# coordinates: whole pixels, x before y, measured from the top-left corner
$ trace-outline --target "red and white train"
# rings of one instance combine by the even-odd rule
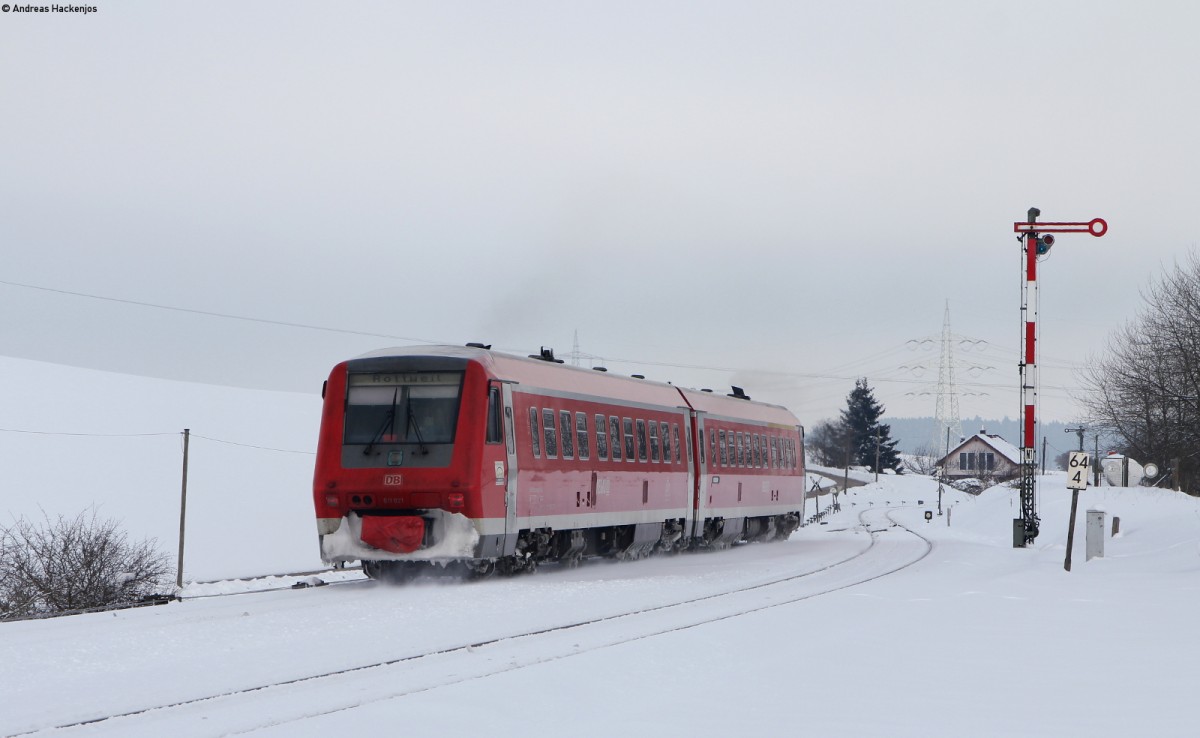
[[[549,352],[527,358],[503,354],[475,344],[465,347],[432,346],[384,350],[336,365],[326,382],[314,480],[314,499],[322,558],[332,564],[359,560],[371,577],[403,578],[433,563],[462,565],[475,574],[512,573],[553,561],[571,565],[588,556],[636,558],[652,552],[726,546],[735,542],[785,539],[800,525],[804,514],[803,428],[786,408],[748,400],[739,390],[727,396],[564,365]]]

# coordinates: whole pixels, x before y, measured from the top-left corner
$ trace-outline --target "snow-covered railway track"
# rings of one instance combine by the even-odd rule
[[[645,608],[484,638],[465,644],[433,649],[367,664],[296,677],[32,730],[12,735],[70,734],[171,735],[227,735],[267,729],[380,702],[426,692],[578,655],[723,621],[825,595],[895,573],[923,559],[933,547],[927,539],[895,522],[886,510],[867,509],[859,514],[860,523],[870,534],[870,544],[850,556],[783,577]]]

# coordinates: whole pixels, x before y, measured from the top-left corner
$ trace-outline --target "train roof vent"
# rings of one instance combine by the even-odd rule
[[[603,372],[607,372],[608,371],[606,367],[600,366],[595,366],[591,368],[595,371]]]
[[[465,345],[468,347],[478,348],[480,349],[489,350],[493,347],[489,344],[485,344],[478,342],[469,342]]]
[[[536,355],[529,355],[529,358],[537,359],[553,363],[558,363],[560,364],[565,363],[560,359],[556,359],[552,348],[540,347],[540,354]]]
[[[631,377],[637,379],[645,379],[645,376],[640,374],[632,374]]]
[[[750,400],[751,398],[744,392],[743,388],[735,386],[731,386],[733,392],[727,395],[727,396],[745,400]]]
[[[713,391],[712,389],[708,388],[703,388],[699,391],[707,393],[712,393]]]

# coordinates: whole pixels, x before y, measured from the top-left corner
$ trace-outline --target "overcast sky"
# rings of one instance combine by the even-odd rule
[[[807,425],[837,413],[857,376],[866,376],[891,416],[933,415],[943,314],[948,303],[955,333],[983,343],[957,343],[962,416],[1016,416],[1021,260],[1012,224],[1036,205],[1045,220],[1108,219],[1108,236],[1063,236],[1040,268],[1044,419],[1074,419],[1072,368],[1104,349],[1108,334],[1140,309],[1140,289],[1197,244],[1200,5],[1193,2],[566,2],[470,3],[124,2],[93,0],[94,14],[0,12],[0,354],[182,380],[315,393],[335,362],[389,344],[481,341],[524,354],[549,345],[565,356],[573,342],[614,370],[714,389],[740,383],[753,397],[789,405]],[[168,310],[134,303],[374,334],[339,333]]]

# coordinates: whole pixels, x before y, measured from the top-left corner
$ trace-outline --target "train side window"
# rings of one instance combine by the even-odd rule
[[[620,420],[615,416],[610,416],[610,441],[612,449],[611,455],[612,461],[622,461],[622,436]]]
[[[684,427],[686,439],[688,462],[690,464],[692,460],[692,448],[690,426],[686,424]],[[699,429],[699,447],[700,463],[705,463],[704,429]]]
[[[715,431],[710,430],[708,434],[709,436],[709,458],[714,466],[716,465],[718,456],[717,454],[716,435]]]
[[[770,437],[770,460],[772,469],[776,469],[780,468],[779,459],[779,454],[778,437]]]
[[[534,457],[541,458],[540,441],[540,432],[538,420],[538,411],[536,407],[529,407],[529,416],[531,435],[531,446]]]
[[[635,452],[633,426],[633,421],[629,418],[622,418],[624,430],[625,454],[627,461],[632,462],[636,461]]]
[[[665,422],[660,422],[659,427],[662,449],[662,458],[664,463],[672,463],[672,451],[669,433],[669,424]]]
[[[796,447],[793,439],[788,439],[789,468],[795,469],[797,460]]]
[[[566,410],[560,411],[561,423],[561,433],[562,459],[570,459],[574,457],[574,439],[572,429],[571,412]]]
[[[507,451],[510,455],[515,454],[514,425],[513,412],[511,407],[505,405],[504,410],[505,436],[506,440]]]
[[[647,436],[646,421],[642,419],[636,420],[637,428],[637,459],[642,462],[647,462]]]
[[[502,442],[502,433],[500,407],[500,387],[490,387],[488,397],[486,443],[493,444],[497,444]]]
[[[550,459],[557,457],[557,441],[555,411],[549,408],[545,408],[542,412],[546,457]]]
[[[744,442],[745,440],[743,432],[736,432],[736,460],[737,466],[741,467],[745,466],[745,447]]]
[[[605,415],[597,414],[595,417],[595,425],[597,452],[597,458],[600,460],[608,460],[608,452],[607,419]]]
[[[576,419],[578,458],[585,461],[590,458],[590,447],[587,420],[587,416],[582,412],[576,412]]]
[[[658,425],[653,421],[649,421],[649,435],[650,455],[651,461],[656,463],[660,461],[659,450],[659,432]]]
[[[719,450],[720,466],[728,466],[727,443],[726,431],[722,428],[719,432]]]
[[[679,439],[679,429],[677,424],[672,424],[672,437],[674,450],[675,462],[680,463],[681,459]]]
[[[754,468],[762,468],[763,466],[762,460],[761,439],[759,434],[752,434],[753,463]]]

